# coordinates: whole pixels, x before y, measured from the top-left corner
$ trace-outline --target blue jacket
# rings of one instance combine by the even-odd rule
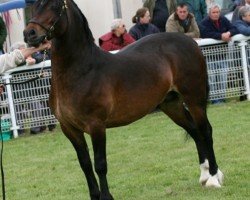
[[[234,25],[237,29],[239,32],[240,33],[246,36],[250,36],[250,23],[248,23],[242,20],[236,20],[234,24]]]
[[[212,20],[211,20],[208,15],[208,17],[207,17],[201,21],[200,26],[199,25],[200,30],[201,38],[211,38],[219,40],[221,40],[221,34],[228,31],[231,33],[231,36],[238,34],[238,31],[236,27],[231,24],[229,20],[225,17],[224,16],[220,16],[219,21],[220,26],[221,27],[217,28]]]
[[[136,40],[138,40],[143,37],[151,34],[158,33],[160,32],[158,28],[154,25],[150,23],[148,24],[140,24],[139,23],[135,24],[129,31],[129,34]]]

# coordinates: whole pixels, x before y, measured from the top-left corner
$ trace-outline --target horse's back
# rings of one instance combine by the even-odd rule
[[[199,80],[206,82],[207,71],[206,64],[205,60],[201,51],[197,43],[191,38],[181,33],[160,33],[147,36],[139,40],[135,43],[130,45],[126,48],[118,53],[117,56],[121,58],[125,57],[129,60],[136,60],[133,63],[137,64],[137,60],[143,63],[145,68],[149,67],[158,68],[169,71],[170,70],[176,79],[189,80],[187,76],[201,76]]]
[[[190,37],[189,37],[182,33],[175,33],[165,32],[163,33],[152,34],[142,38],[134,43],[133,43],[129,45],[119,52],[120,53],[125,54],[130,52],[131,51],[136,51],[133,53],[140,52],[145,54],[146,53],[154,53],[154,51],[161,51],[162,54],[163,52],[167,50],[171,50],[172,52],[177,53],[183,52],[187,50],[190,50],[186,53],[192,53],[200,50],[196,42]]]

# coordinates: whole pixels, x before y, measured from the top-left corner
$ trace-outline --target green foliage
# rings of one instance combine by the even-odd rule
[[[170,119],[160,112],[153,113],[138,121],[128,126],[107,130],[108,178],[111,192],[116,200],[157,200],[170,199],[191,200],[249,199],[250,193],[250,165],[249,152],[250,131],[249,127],[250,101],[241,103],[229,103],[217,106],[209,106],[208,115],[213,128],[214,147],[218,164],[225,176],[225,183],[221,189],[207,189],[200,186],[198,182],[200,173],[196,148],[192,139],[187,140],[185,131],[173,123]],[[7,200],[76,200],[89,199],[87,185],[77,159],[76,154],[71,144],[61,132],[58,127],[54,133],[47,132],[39,135],[21,137],[4,143],[4,164]],[[93,152],[88,134],[87,139],[92,158]]]

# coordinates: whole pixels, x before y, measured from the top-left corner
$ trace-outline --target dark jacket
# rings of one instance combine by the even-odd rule
[[[153,16],[155,5],[155,1],[157,0],[146,0],[144,4],[143,3],[143,7],[147,7],[149,10],[151,18],[153,19],[154,16]],[[176,7],[177,3],[177,1],[175,0],[166,0],[166,4],[168,9],[169,16],[170,15],[174,12],[175,12]]]
[[[161,32],[166,32],[165,26],[168,18],[171,14],[175,12],[176,8],[177,2],[176,0],[146,0],[142,7],[144,7],[148,8],[150,13],[151,19],[151,23],[158,27]]]
[[[250,36],[250,23],[248,23],[242,20],[236,20],[234,24],[235,28],[236,27],[240,34],[242,34],[246,36]]]
[[[212,20],[211,20],[209,16],[203,20],[201,21],[200,26],[200,30],[201,38],[211,38],[219,40],[221,40],[221,34],[227,32],[228,30],[231,34],[231,36],[238,34],[238,31],[235,26],[233,26],[227,18],[223,16],[220,16],[219,21],[219,23],[220,25],[218,29]]]
[[[160,32],[158,28],[154,25],[150,23],[148,24],[142,24],[138,23],[134,25],[129,31],[130,35],[136,40],[139,40],[141,38],[151,34],[158,33]]]
[[[0,19],[0,50],[4,51],[3,50],[3,45],[6,39],[7,35],[6,25],[5,24],[1,16]]]

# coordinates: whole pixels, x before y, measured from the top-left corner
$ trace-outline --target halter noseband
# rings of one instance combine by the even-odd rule
[[[57,24],[61,17],[68,7],[67,8],[67,4],[66,0],[63,0],[63,5],[60,13],[58,17],[51,27],[47,28],[45,26],[33,19],[29,20],[28,24],[32,23],[37,24],[45,30],[46,30],[45,40],[47,38],[50,38],[51,37],[53,32],[55,29],[55,25]]]

